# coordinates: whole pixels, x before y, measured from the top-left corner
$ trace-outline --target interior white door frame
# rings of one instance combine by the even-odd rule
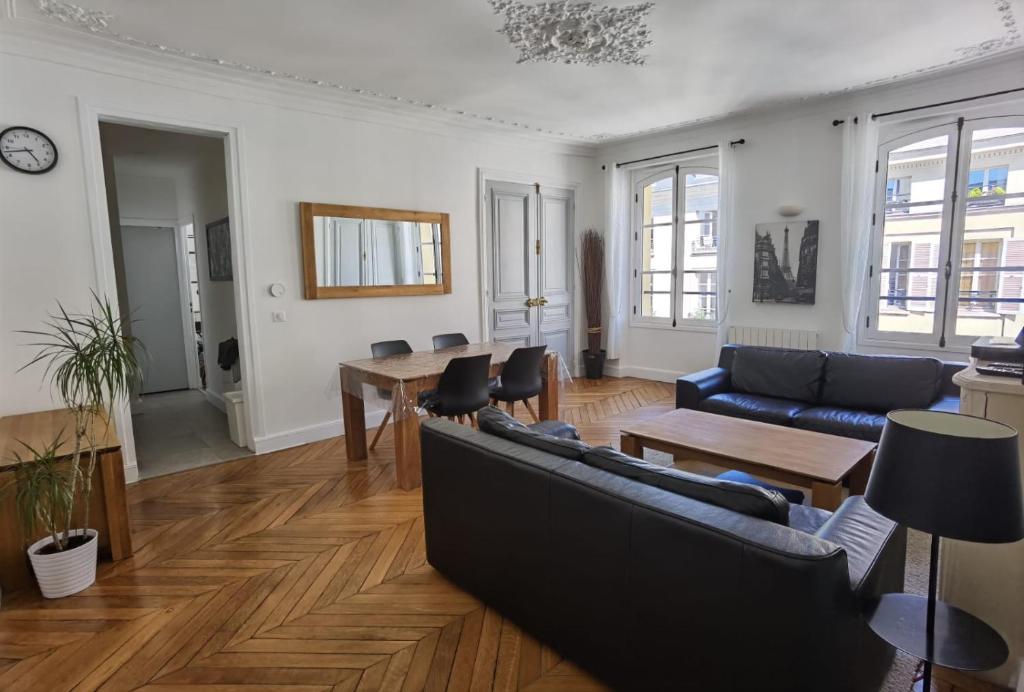
[[[245,444],[252,450],[254,438],[263,434],[265,425],[262,396],[258,387],[260,368],[253,315],[255,299],[250,277],[254,276],[252,257],[246,242],[246,231],[249,214],[245,178],[243,129],[238,125],[185,119],[113,104],[89,103],[79,97],[78,106],[87,198],[89,209],[97,291],[106,295],[119,310],[103,168],[100,128],[100,121],[193,134],[217,134],[225,137],[225,168],[227,181],[231,239],[235,272],[234,293],[236,315],[248,437]],[[115,410],[114,419],[121,441],[126,480],[133,482],[139,478],[129,401]]]
[[[481,296],[479,317],[480,331],[480,341],[487,342],[491,337],[490,312],[490,273],[488,260],[491,250],[487,227],[487,211],[486,197],[488,182],[505,182],[532,185],[538,183],[544,186],[572,189],[577,210],[579,206],[579,190],[582,183],[514,171],[484,168],[478,168],[478,263],[479,291]],[[573,275],[573,327],[575,346],[578,351],[581,347],[580,338],[581,311],[578,292],[574,289],[578,283]],[[572,253],[576,252],[579,234],[578,214],[574,212],[573,216],[572,241]]]

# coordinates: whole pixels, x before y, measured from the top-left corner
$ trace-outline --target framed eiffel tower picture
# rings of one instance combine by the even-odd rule
[[[811,305],[815,304],[819,229],[819,220],[803,221],[793,221],[757,224],[755,228],[755,236],[753,288],[753,301],[757,303],[783,303]]]

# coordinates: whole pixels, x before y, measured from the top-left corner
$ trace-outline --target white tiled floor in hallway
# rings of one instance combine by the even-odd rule
[[[132,405],[132,418],[140,477],[144,479],[231,460],[252,454],[250,450],[236,445],[229,439],[227,416],[207,401],[203,393],[197,390],[174,392],[146,395]]]

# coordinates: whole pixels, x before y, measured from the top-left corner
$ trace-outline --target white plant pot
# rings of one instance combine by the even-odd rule
[[[95,583],[97,563],[98,531],[88,528],[85,533],[90,539],[86,543],[75,548],[48,554],[37,554],[37,551],[53,542],[52,537],[46,537],[31,545],[27,552],[43,597],[52,599],[65,597],[80,592]]]

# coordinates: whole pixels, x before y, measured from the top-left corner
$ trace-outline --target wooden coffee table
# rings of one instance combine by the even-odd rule
[[[848,478],[851,495],[864,494],[873,461],[876,443],[686,409],[677,409],[653,419],[632,424],[621,431],[621,450],[641,459],[644,447],[672,454],[676,460],[696,460],[746,472],[767,479],[810,488],[813,506],[833,511],[841,504],[843,480]]]

